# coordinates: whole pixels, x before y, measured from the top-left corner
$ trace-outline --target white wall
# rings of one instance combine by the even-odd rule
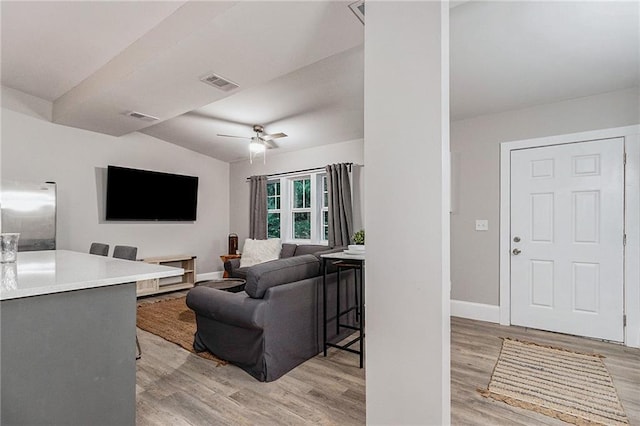
[[[366,403],[368,424],[401,425],[440,425],[449,423],[449,277],[448,166],[443,161],[449,153],[448,124],[448,4],[438,2],[374,2],[367,2],[365,33],[365,195],[367,231],[366,290]],[[383,84],[391,76],[401,84]]]
[[[453,177],[454,185],[451,222],[451,253],[452,299],[491,305],[499,305],[499,203],[500,143],[517,140],[638,124],[640,120],[639,92],[638,88],[624,90],[496,114],[487,115],[451,122],[451,148],[453,159]],[[475,231],[475,219],[489,219],[489,232]]]
[[[353,180],[352,193],[354,212],[354,230],[363,229],[363,200],[364,181],[363,166],[364,162],[363,139],[352,141],[330,144],[298,151],[279,154],[272,149],[267,152],[266,164],[263,164],[261,156],[251,164],[247,161],[231,163],[230,168],[230,232],[238,234],[241,248],[245,238],[248,238],[249,230],[249,182],[245,179],[254,175],[266,175],[304,169],[323,167],[329,164],[347,162],[351,162],[358,166],[353,168]]]
[[[198,256],[197,264],[198,274],[223,269],[218,256],[226,252],[226,238],[229,231],[229,168],[228,164],[143,134],[133,133],[119,138],[55,124],[45,120],[50,116],[50,103],[8,88],[2,88],[2,144],[1,149],[2,179],[31,182],[56,181],[58,193],[57,248],[86,252],[93,241],[109,243],[112,247],[117,244],[138,246],[138,258],[178,254],[192,254]],[[197,221],[172,223],[132,222],[104,222],[102,169],[108,165],[115,165],[197,176],[199,180]],[[167,202],[171,202],[171,194],[167,194]]]

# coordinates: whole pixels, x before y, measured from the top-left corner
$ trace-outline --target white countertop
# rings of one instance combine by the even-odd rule
[[[5,300],[114,285],[148,279],[178,276],[184,273],[183,269],[118,259],[114,258],[64,250],[18,252],[17,262],[0,264],[0,300]]]

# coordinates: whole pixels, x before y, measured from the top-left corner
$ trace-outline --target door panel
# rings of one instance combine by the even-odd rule
[[[537,194],[531,194],[531,213],[532,217],[531,224],[531,239],[535,242],[544,242],[551,243],[553,239],[554,197],[554,193],[541,193]]]
[[[531,260],[531,305],[553,308],[554,292],[554,264],[552,261],[542,260]]]
[[[595,263],[591,263],[573,262],[573,280],[574,310],[585,312],[597,313],[599,309],[598,303],[599,299],[600,276],[599,271],[599,264]]]
[[[617,341],[623,341],[623,278],[624,138],[611,139],[511,151],[511,246],[512,251],[511,262],[511,324]]]
[[[600,205],[600,191],[577,191],[572,193],[572,217],[574,225],[573,243],[592,243],[597,244],[599,241],[599,227]]]

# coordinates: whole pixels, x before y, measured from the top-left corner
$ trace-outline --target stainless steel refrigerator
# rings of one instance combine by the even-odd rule
[[[20,233],[18,251],[51,250],[56,249],[56,184],[52,182],[39,184],[10,181],[2,181],[0,189],[0,229],[2,233]]]

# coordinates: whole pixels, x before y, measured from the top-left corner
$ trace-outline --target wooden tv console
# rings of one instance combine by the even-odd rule
[[[191,288],[194,286],[196,275],[196,256],[188,255],[176,255],[174,256],[166,256],[141,259],[145,263],[160,265],[179,267],[184,269],[184,274],[176,278],[156,279],[137,281],[136,286],[136,293],[137,297],[163,293]]]

